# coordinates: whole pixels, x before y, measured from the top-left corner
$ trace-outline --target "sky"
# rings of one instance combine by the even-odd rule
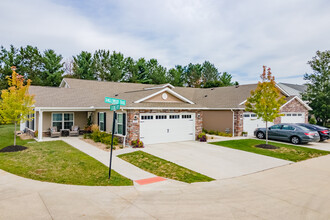
[[[29,45],[37,46],[40,50],[53,49],[67,59],[78,54],[83,50],[93,52],[98,49],[103,49],[120,52],[135,59],[142,57],[147,59],[156,58],[164,67],[171,68],[177,65],[186,65],[190,63],[202,63],[206,60],[214,63],[220,72],[227,72],[233,75],[233,80],[243,84],[254,83],[259,80],[263,65],[270,67],[277,82],[283,82],[299,84],[304,83],[303,74],[312,72],[307,62],[313,58],[317,50],[330,50],[330,1],[326,0],[234,0],[200,0],[85,0],[0,0],[0,44],[8,48],[11,44],[17,47]]]

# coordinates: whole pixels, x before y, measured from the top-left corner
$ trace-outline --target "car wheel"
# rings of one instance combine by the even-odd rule
[[[257,134],[257,138],[260,139],[264,139],[265,137],[264,133],[262,132],[258,132]]]
[[[294,144],[299,144],[300,142],[300,138],[296,136],[292,136],[294,137],[291,137],[291,143]]]

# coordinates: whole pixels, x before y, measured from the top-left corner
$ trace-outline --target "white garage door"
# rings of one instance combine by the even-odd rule
[[[266,127],[266,123],[261,119],[258,119],[256,115],[257,114],[247,112],[243,114],[243,131],[248,132],[248,136],[252,136],[254,135],[254,131],[257,127],[258,128],[262,127],[260,128]],[[268,127],[272,125],[274,124],[272,122],[268,122]]]
[[[285,113],[285,115],[283,116],[281,116],[281,123],[305,123],[305,117],[304,113],[300,113],[294,112],[296,113]]]
[[[180,113],[182,114],[175,113],[171,114],[171,113],[158,114],[155,113],[151,114],[140,114],[140,139],[146,144],[162,143],[171,142],[181,141],[194,140],[195,138],[195,114],[189,113]]]

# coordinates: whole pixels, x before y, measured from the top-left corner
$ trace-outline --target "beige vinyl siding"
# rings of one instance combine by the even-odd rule
[[[74,115],[74,125],[76,125],[80,127],[80,129],[84,129],[87,124],[87,112],[67,112],[69,113],[73,113]],[[47,132],[52,125],[52,113],[67,113],[65,112],[43,112],[43,132]],[[39,127],[39,113],[37,110],[35,121],[36,119],[36,129],[39,130],[38,125]]]
[[[101,112],[105,112],[106,114],[106,132],[110,133],[111,131],[112,133],[112,125],[113,115],[113,111],[107,110],[97,110],[92,114],[94,114],[93,117],[93,124],[98,124],[98,113]]]
[[[224,110],[217,110],[219,111],[213,110],[209,110],[211,111],[203,111],[203,128],[207,130],[211,130],[223,132],[228,128],[230,128],[230,132],[232,132],[233,120],[233,112]]]

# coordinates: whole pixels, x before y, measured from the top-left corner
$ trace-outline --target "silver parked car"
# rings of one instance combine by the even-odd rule
[[[284,141],[289,141],[294,144],[306,143],[311,142],[316,142],[320,140],[320,136],[319,136],[318,132],[317,132],[295,124],[281,123],[283,124],[280,124],[274,125],[268,128],[268,135],[269,139]],[[255,136],[260,139],[264,139],[266,136],[266,129],[264,128],[257,128],[254,132]]]

